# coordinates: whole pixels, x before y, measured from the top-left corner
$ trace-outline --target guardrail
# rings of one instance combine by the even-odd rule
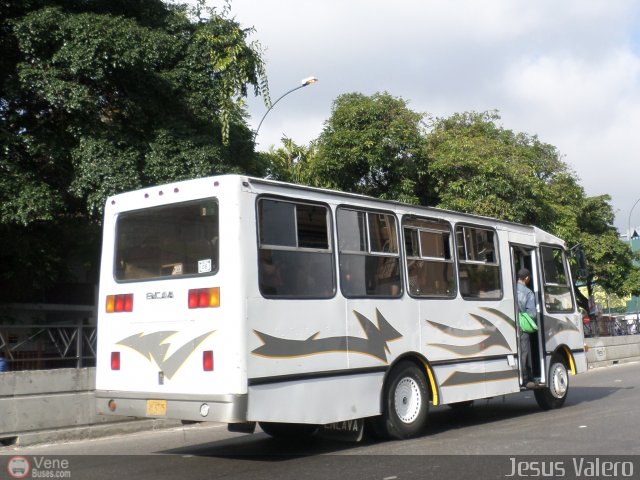
[[[3,353],[8,371],[31,370],[41,370],[63,368],[79,368],[95,366],[97,326],[85,324],[86,320],[80,320],[75,323],[45,324],[22,324],[0,325],[0,353]]]
[[[583,319],[584,335],[587,338],[594,338],[602,336],[611,336],[634,335],[640,334],[640,320],[637,318],[625,318],[625,316],[605,316],[603,315],[590,320],[587,324]]]

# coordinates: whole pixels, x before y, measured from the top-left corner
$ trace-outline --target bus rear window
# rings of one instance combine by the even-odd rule
[[[212,199],[164,206],[119,214],[116,225],[115,277],[117,281],[138,280],[147,280],[186,275],[208,275],[216,272],[218,268],[218,241],[219,227],[218,204]]]

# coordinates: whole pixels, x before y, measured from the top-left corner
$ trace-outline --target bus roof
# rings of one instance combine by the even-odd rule
[[[537,227],[491,217],[420,205],[414,205],[394,200],[381,199],[361,194],[296,184],[275,180],[236,174],[226,174],[217,176],[204,177],[159,185],[122,193],[111,196],[107,199],[107,206],[117,203],[130,205],[137,204],[137,208],[143,208],[166,203],[166,198],[162,202],[155,193],[173,191],[189,191],[191,186],[198,191],[210,186],[216,182],[233,181],[246,187],[255,186],[258,190],[283,189],[309,193],[334,199],[334,201],[346,201],[366,203],[381,206],[385,205],[389,208],[401,209],[410,214],[418,215],[427,213],[433,216],[445,218],[454,218],[457,222],[474,221],[479,221],[499,227],[515,229],[535,236],[537,242],[560,244],[564,246],[564,241],[558,237]],[[137,199],[144,198],[157,198],[141,207]]]

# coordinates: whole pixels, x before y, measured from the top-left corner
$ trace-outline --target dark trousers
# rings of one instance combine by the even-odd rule
[[[523,380],[526,381],[532,379],[531,349],[530,334],[522,332],[520,332],[520,367],[522,371]]]

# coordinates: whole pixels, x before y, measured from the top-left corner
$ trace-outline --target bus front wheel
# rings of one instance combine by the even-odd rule
[[[561,407],[565,403],[569,388],[569,376],[565,365],[558,357],[552,357],[548,378],[548,385],[541,389],[534,390],[534,396],[539,406],[544,410],[556,409]]]
[[[428,413],[429,399],[424,372],[413,362],[401,362],[391,371],[385,384],[383,402],[383,414],[376,420],[378,425],[377,431],[387,438],[402,439],[413,437],[421,433],[426,424]]]

